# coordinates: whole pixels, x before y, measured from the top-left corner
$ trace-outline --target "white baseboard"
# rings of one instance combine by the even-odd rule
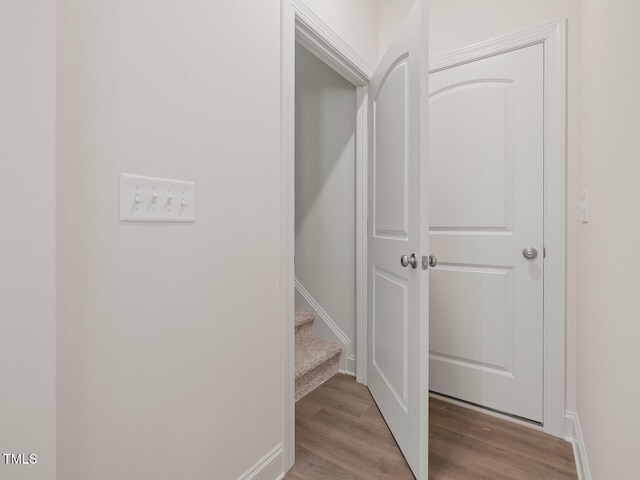
[[[273,450],[268,453],[253,466],[238,478],[238,480],[281,480],[284,476],[284,452],[281,444],[278,444]]]
[[[351,376],[356,377],[356,360],[355,356],[352,354],[346,358],[346,367],[343,369],[339,369],[339,373]]]
[[[565,439],[572,443],[578,477],[579,480],[591,480],[591,475],[588,463],[585,445],[579,420],[577,413],[573,412],[566,412],[565,417]]]

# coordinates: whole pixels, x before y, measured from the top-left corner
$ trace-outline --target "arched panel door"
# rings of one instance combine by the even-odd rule
[[[368,274],[368,382],[370,391],[414,474],[420,480],[428,480],[428,272],[422,265],[422,256],[428,256],[426,213],[426,124],[427,80],[425,11],[418,0],[407,17],[396,38],[378,67],[369,85],[370,111]]]

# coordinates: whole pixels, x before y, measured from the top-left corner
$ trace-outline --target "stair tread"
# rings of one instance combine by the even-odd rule
[[[316,337],[311,337],[296,345],[295,358],[295,378],[297,379],[306,373],[321,365],[328,360],[342,352],[342,347],[339,343]]]
[[[300,309],[296,309],[295,314],[295,328],[299,327],[305,324],[313,322],[315,320],[315,316],[313,313],[305,311]]]

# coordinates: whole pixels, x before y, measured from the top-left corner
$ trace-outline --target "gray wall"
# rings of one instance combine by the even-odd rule
[[[0,201],[3,213],[0,239],[0,362],[4,378],[0,387],[0,454],[37,454],[36,465],[6,465],[4,456],[0,456],[0,478],[15,480],[30,479],[49,480],[55,477],[55,246],[55,2],[39,0],[7,0],[0,2],[0,131]]]
[[[346,361],[354,352],[353,347],[355,327],[355,141],[356,97],[355,87],[301,46],[296,45],[296,161],[295,168],[296,278],[352,342],[344,350],[341,368],[355,372],[352,361],[349,366]],[[321,319],[316,319],[316,335],[336,339]],[[306,306],[300,295],[296,295],[297,306]]]

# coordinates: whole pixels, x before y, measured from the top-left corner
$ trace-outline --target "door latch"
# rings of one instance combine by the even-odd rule
[[[435,267],[437,264],[437,259],[434,255],[431,255],[427,256],[422,256],[422,269],[427,271],[429,267]]]

